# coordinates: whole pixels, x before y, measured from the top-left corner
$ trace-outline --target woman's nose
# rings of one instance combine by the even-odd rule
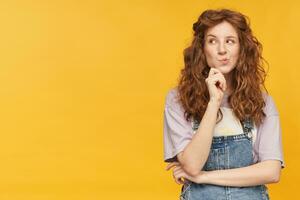
[[[223,55],[227,53],[227,51],[224,45],[222,44],[220,44],[218,48],[218,54]]]

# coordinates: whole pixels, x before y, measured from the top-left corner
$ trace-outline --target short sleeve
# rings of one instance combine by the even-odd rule
[[[285,168],[285,163],[283,158],[282,139],[282,132],[280,122],[279,114],[272,97],[271,96],[266,94],[266,101],[265,99],[266,104],[264,110],[266,116],[261,125],[259,126],[258,131],[258,135],[260,139],[259,141],[258,152],[258,161],[270,160],[271,159],[280,160],[281,162],[281,168]]]
[[[178,103],[176,97],[177,93],[177,89],[171,89],[168,93],[165,100],[164,114],[163,127],[163,135],[164,157],[164,162],[172,162],[177,161],[177,154],[182,151],[183,151],[187,144],[191,141],[192,137],[192,129],[191,125],[184,117],[184,112],[182,108]]]

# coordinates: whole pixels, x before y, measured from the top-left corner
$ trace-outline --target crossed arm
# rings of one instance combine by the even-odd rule
[[[184,171],[179,162],[174,162],[167,165],[166,171],[174,167],[173,176],[178,184],[178,179],[183,178],[188,179],[194,182],[204,184],[213,184],[217,185],[226,186],[242,187],[259,185],[264,184],[275,183],[279,182],[280,178],[281,170],[281,164],[279,160],[268,160],[260,162],[255,164],[245,167],[230,169],[219,170],[209,171],[199,171],[199,174],[192,176]]]

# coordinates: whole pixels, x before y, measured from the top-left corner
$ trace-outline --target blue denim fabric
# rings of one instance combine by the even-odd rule
[[[253,164],[252,145],[252,141],[251,128],[253,128],[253,124],[249,120],[241,121],[243,127],[244,133],[237,135],[223,136],[213,137],[210,152],[207,160],[202,170],[207,171],[217,170],[224,169],[230,169],[244,167]],[[269,200],[268,188],[264,185],[241,187],[222,186],[209,184],[199,184],[189,181],[187,181],[182,187],[180,196],[180,200]]]

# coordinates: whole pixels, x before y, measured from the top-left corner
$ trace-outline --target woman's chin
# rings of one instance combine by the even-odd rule
[[[227,66],[218,66],[214,68],[218,69],[222,74],[226,74],[230,72],[231,70],[230,71],[231,68]]]

